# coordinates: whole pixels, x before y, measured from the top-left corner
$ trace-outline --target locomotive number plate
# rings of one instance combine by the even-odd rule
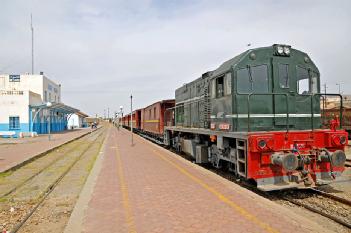
[[[229,130],[230,128],[230,124],[224,123],[220,124],[219,125],[219,129],[224,130]]]

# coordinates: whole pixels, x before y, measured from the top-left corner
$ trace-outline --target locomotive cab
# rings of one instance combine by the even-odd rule
[[[234,64],[229,68],[225,63],[215,71],[211,80],[211,117],[212,129],[221,130],[221,128],[227,128],[231,131],[264,131],[294,129],[307,129],[320,127],[320,106],[319,104],[320,96],[311,96],[320,92],[319,71],[307,54],[293,49],[289,46],[275,45],[271,47],[250,50],[231,60]],[[281,55],[278,51],[283,51]]]

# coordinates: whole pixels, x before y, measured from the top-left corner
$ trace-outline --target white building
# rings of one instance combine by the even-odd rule
[[[41,73],[40,75],[31,75],[27,74],[23,75],[0,75],[0,132],[15,132],[17,136],[21,132],[32,132],[43,133],[61,131],[67,129],[67,119],[68,115],[80,110],[64,105],[61,101],[61,85],[56,83],[49,79]]]
[[[88,127],[88,123],[87,123],[86,119],[88,116],[88,115],[82,112],[77,112],[73,114],[69,117],[68,124],[68,129],[77,128],[81,128]]]

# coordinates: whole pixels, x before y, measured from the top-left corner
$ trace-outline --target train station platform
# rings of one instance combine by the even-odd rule
[[[109,132],[101,151],[76,205],[64,232],[72,232],[161,232],[244,232],[327,232],[323,228],[314,222],[235,184],[152,143],[134,134],[134,145],[131,147],[131,136],[129,131],[110,128]]]
[[[10,170],[30,160],[62,145],[87,134],[92,130],[89,128],[84,128],[80,129],[74,130],[69,130],[53,133],[50,136],[50,140],[48,134],[42,134],[36,137],[32,138],[0,138],[0,173]]]

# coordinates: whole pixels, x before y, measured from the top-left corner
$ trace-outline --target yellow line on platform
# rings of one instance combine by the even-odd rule
[[[117,144],[116,147],[116,156],[117,160],[118,176],[120,184],[120,186],[122,194],[122,200],[125,211],[125,216],[128,227],[129,232],[132,233],[136,233],[136,226],[135,226],[133,214],[131,209],[129,201],[128,188],[125,181],[120,153]]]
[[[239,205],[234,202],[224,195],[197,177],[193,175],[179,165],[172,161],[168,159],[157,151],[153,149],[151,149],[154,153],[155,154],[163,160],[173,166],[183,174],[201,186],[208,191],[213,194],[220,200],[228,205],[234,209],[247,219],[258,225],[262,228],[266,230],[268,232],[274,233],[278,233],[279,231],[273,228],[266,223],[260,220],[255,216],[251,214]]]

